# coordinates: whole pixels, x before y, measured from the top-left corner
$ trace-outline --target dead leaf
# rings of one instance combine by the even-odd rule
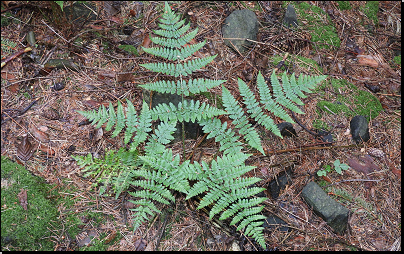
[[[369,66],[374,68],[378,68],[379,67],[379,63],[375,60],[373,56],[367,55],[358,55],[357,57],[359,66],[360,65],[367,66]]]
[[[50,155],[53,156],[55,154],[55,150],[49,147],[42,144],[40,144],[39,149],[40,150],[46,153],[48,154],[46,155]]]
[[[142,46],[145,48],[149,48],[151,43],[151,41],[150,37],[148,33],[146,33],[143,39]]]
[[[28,206],[27,199],[27,190],[21,189],[20,193],[17,194],[17,196],[19,200],[20,204],[24,209],[25,210],[27,210],[27,204]]]
[[[134,250],[137,251],[144,251],[147,243],[145,239],[141,238],[137,240],[137,242],[136,240],[134,244],[135,248]]]
[[[42,142],[46,143],[49,142],[49,138],[48,134],[39,130],[32,124],[30,126],[30,131],[33,136]]]
[[[26,136],[23,136],[21,144],[17,147],[17,156],[20,160],[25,161],[29,160],[32,156],[35,150],[33,145],[29,142],[28,137],[28,135],[24,135]]]
[[[371,156],[370,155],[366,155],[358,158],[360,160],[358,160],[355,158],[349,158],[348,161],[348,165],[352,168],[358,172],[361,172],[365,174],[366,175],[374,171],[375,170],[379,171],[380,170],[379,168],[374,162]]]

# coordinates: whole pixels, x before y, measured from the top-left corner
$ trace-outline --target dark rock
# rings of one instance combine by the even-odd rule
[[[326,221],[329,226],[336,232],[339,234],[343,234],[347,228],[348,222],[349,209],[343,206],[330,197],[314,182],[310,182],[302,189],[302,195],[304,199],[311,208],[313,208],[314,212]]]
[[[89,23],[90,22],[96,20],[97,16],[95,13],[97,13],[96,5],[95,4],[90,2],[86,3],[77,2],[72,5],[67,6],[64,10],[65,13],[69,23],[73,23],[78,26]]]
[[[368,123],[367,119],[363,116],[362,115],[358,115],[354,117],[353,118],[350,123],[350,128],[353,140],[357,143],[363,142],[367,142],[370,138],[369,131]]]
[[[333,137],[331,133],[322,129],[323,130],[316,130],[316,132],[320,135],[321,135],[320,137],[323,142],[333,142]],[[331,145],[330,143],[329,145]]]
[[[265,219],[263,226],[264,228],[268,228],[272,230],[277,229],[280,231],[284,232],[288,232],[289,228],[287,223],[278,217],[277,216],[273,216],[271,215]],[[284,225],[286,226],[281,226]]]
[[[247,9],[242,10],[237,10],[231,13],[226,19],[222,28],[223,38],[243,38],[241,39],[225,39],[224,41],[226,45],[234,49],[234,46],[240,53],[244,53],[247,49],[247,47],[251,46],[253,43],[244,39],[257,40],[258,26],[258,21],[255,13]]]
[[[275,199],[277,199],[280,193],[286,186],[287,185],[292,183],[291,172],[292,174],[292,167],[288,167],[285,171],[282,172],[274,179],[268,184],[268,188],[267,188],[270,193],[272,198]]]
[[[289,4],[286,11],[285,16],[283,20],[283,24],[284,24],[288,27],[290,27],[292,24],[294,27],[298,26],[297,16],[294,8],[293,5]]]
[[[288,122],[284,122],[277,124],[277,126],[281,133],[282,137],[296,137],[297,135],[295,130],[292,124]]]
[[[153,92],[152,99],[152,108],[159,104],[164,103],[168,104],[171,103],[177,106],[182,100],[181,96],[174,94],[170,94]],[[184,125],[185,135],[185,139],[195,139],[203,133],[202,127],[197,123],[185,122]],[[182,140],[182,123],[178,122],[176,126],[176,130],[173,134],[174,138],[174,142]],[[144,89],[143,93],[143,97],[148,106],[150,102],[150,92]]]

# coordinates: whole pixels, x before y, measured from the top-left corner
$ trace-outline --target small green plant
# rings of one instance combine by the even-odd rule
[[[395,56],[394,59],[393,59],[396,64],[401,65],[401,55],[397,55],[399,56]]]
[[[335,161],[334,162],[334,169],[338,174],[342,174],[342,170],[346,170],[350,167],[347,164],[341,163],[339,159]],[[325,165],[323,170],[321,170],[317,171],[317,175],[320,176],[326,176],[328,172],[329,173],[332,172],[331,166],[329,165]]]

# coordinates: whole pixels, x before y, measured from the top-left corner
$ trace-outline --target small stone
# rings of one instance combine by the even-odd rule
[[[254,12],[247,9],[242,10],[237,10],[231,13],[226,19],[222,28],[223,38],[240,38],[238,39],[224,39],[224,43],[228,46],[232,48],[241,53],[244,53],[247,49],[247,48],[253,44],[251,41],[247,41],[246,39],[257,41],[258,25],[258,20]]]
[[[295,130],[292,124],[288,122],[284,122],[277,124],[277,126],[281,133],[282,137],[296,137],[297,135]]]
[[[366,142],[370,139],[368,123],[367,119],[363,116],[362,115],[358,115],[354,117],[353,118],[350,123],[350,127],[353,140],[357,143]]]
[[[294,8],[293,5],[289,4],[286,11],[285,16],[283,20],[283,23],[288,27],[290,27],[292,25],[296,27],[298,24],[296,13]]]

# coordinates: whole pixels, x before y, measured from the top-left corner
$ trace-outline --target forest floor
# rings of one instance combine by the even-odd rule
[[[307,1],[294,3],[300,27],[289,30],[281,25],[287,4],[281,1],[261,2],[188,2],[171,3],[172,8],[192,23],[191,28],[200,27],[195,41],[208,41],[200,54],[218,56],[202,74],[207,78],[227,80],[223,85],[235,94],[238,76],[253,87],[258,70],[268,77],[288,52],[285,63],[277,74],[286,70],[290,73],[315,75],[323,74],[335,79],[344,80],[378,99],[383,110],[369,119],[370,141],[357,145],[351,139],[348,126],[353,114],[342,111],[333,112],[319,108],[317,102],[325,100],[335,103],[338,95],[352,92],[348,86],[335,89],[329,81],[318,94],[310,95],[305,101],[305,116],[298,117],[310,130],[316,125],[324,125],[331,129],[336,142],[329,146],[321,146],[315,138],[295,124],[298,137],[284,139],[269,137],[263,140],[267,156],[253,156],[248,163],[257,167],[247,175],[259,177],[267,183],[293,165],[293,182],[282,191],[277,199],[269,198],[263,211],[267,214],[276,214],[292,228],[287,232],[276,230],[265,232],[268,249],[276,250],[401,250],[401,3],[393,1],[378,2],[377,8],[366,2]],[[63,16],[68,13],[76,15],[65,6],[63,12],[56,2],[32,1],[28,3],[18,2],[18,6],[6,5],[2,1],[1,31],[2,58],[24,49],[33,41],[30,31],[34,33],[33,51],[22,54],[7,63],[1,70],[1,154],[22,165],[31,173],[44,179],[51,188],[58,212],[58,227],[47,227],[48,239],[54,243],[54,250],[237,250],[236,243],[244,250],[254,250],[257,246],[237,233],[229,235],[211,223],[205,213],[196,210],[180,196],[175,206],[163,208],[167,211],[133,232],[131,228],[131,205],[125,192],[116,201],[114,195],[99,196],[92,179],[84,177],[72,155],[86,155],[103,156],[107,150],[123,147],[122,135],[111,139],[111,133],[85,123],[85,118],[76,111],[97,109],[101,106],[129,99],[140,111],[144,95],[139,85],[156,79],[156,75],[138,65],[150,61],[153,57],[141,51],[140,46],[150,47],[150,39],[164,5],[160,2],[89,2],[98,16],[92,22],[90,13],[84,21],[74,22]],[[338,235],[304,203],[300,191],[310,181],[317,181],[329,195],[352,211],[347,232],[343,235]],[[232,11],[246,8],[252,10],[260,21],[257,43],[242,56],[224,45],[221,29],[225,19]],[[367,175],[351,167],[342,174],[332,171],[320,178],[316,172],[339,160],[343,163],[370,154],[375,167],[375,171]],[[337,39],[310,37],[300,38],[298,34],[312,32],[313,17],[323,21],[317,28],[321,31],[334,27]],[[213,88],[208,97],[201,96],[200,100],[211,102],[221,93],[220,88]],[[17,200],[17,194],[13,197],[3,197],[3,181],[2,177],[2,218],[11,209],[4,206],[5,199]],[[2,250],[21,250],[12,242],[4,243],[2,227]],[[207,140],[201,148],[202,157],[206,148],[217,150],[215,142]],[[175,152],[182,154],[181,143],[170,145]],[[129,54],[121,45],[132,44]],[[292,43],[293,35],[304,44]],[[188,145],[195,146],[196,140],[187,140]],[[44,66],[48,59],[59,59]],[[281,36],[282,33],[292,35],[289,39]],[[15,209],[22,209],[15,201]],[[34,102],[26,112],[21,112]],[[69,64],[70,69],[60,68]],[[308,65],[305,59],[312,59]],[[360,105],[366,108],[366,101]]]

